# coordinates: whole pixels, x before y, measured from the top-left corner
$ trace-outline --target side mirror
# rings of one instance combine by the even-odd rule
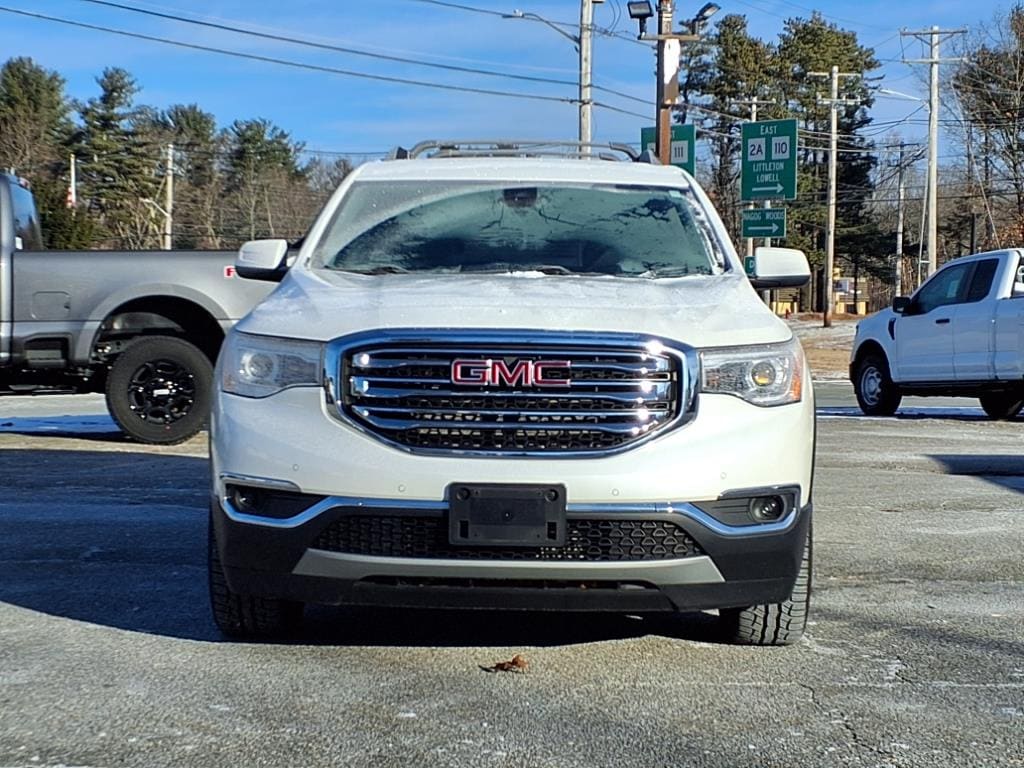
[[[746,259],[746,271],[754,288],[758,290],[803,286],[810,280],[810,268],[805,255],[801,250],[772,247],[762,247],[755,250],[755,255]]]
[[[280,282],[288,269],[285,261],[288,250],[288,243],[285,239],[249,240],[241,246],[235,260],[236,273],[241,277],[250,279]]]
[[[892,307],[893,311],[898,314],[903,314],[911,304],[911,298],[904,296],[898,296],[893,298]]]

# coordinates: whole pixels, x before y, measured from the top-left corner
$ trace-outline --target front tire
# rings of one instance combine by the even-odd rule
[[[106,402],[112,417],[128,436],[141,443],[172,445],[189,439],[205,426],[211,406],[212,366],[205,354],[192,344],[179,338],[167,336],[142,336],[132,341],[114,361],[106,381]]]
[[[799,571],[790,598],[779,603],[758,605],[739,609],[724,609],[720,611],[719,624],[723,638],[728,642],[745,645],[778,646],[794,644],[802,638],[806,627],[809,609],[812,577],[812,527],[809,528]]]
[[[1013,420],[1024,407],[1024,392],[1012,391],[993,392],[984,394],[979,397],[981,407],[990,418],[996,420]]]
[[[226,580],[211,520],[208,531],[208,577],[210,602],[214,620],[219,630],[227,637],[242,638],[277,637],[296,631],[301,624],[304,607],[303,603],[279,599],[241,594],[232,590]]]
[[[895,414],[902,400],[902,396],[897,385],[892,381],[888,364],[884,356],[876,354],[868,354],[861,359],[857,367],[854,382],[854,388],[859,407],[864,414],[872,416],[890,416]]]

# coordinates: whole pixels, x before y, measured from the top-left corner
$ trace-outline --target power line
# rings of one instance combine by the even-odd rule
[[[440,0],[408,0],[416,2],[468,12],[487,15],[502,18],[507,18],[511,15],[504,12]],[[612,29],[594,26],[594,32],[604,37],[612,38],[646,47],[646,43],[636,39],[631,35],[620,33]],[[579,29],[578,23],[535,18],[523,15],[522,19],[540,23],[547,23],[553,26],[568,29]]]
[[[307,63],[302,63],[273,57],[247,53],[148,35],[1,6],[0,11],[12,14],[90,30],[182,48],[277,65],[297,69],[425,88],[503,97],[572,104],[577,99],[536,94],[495,90],[380,75]]]
[[[884,27],[879,25],[869,24],[841,17],[824,14],[812,8],[795,3],[788,0],[778,0],[779,3],[790,6],[798,10],[813,14],[818,13],[823,19],[850,24],[865,29],[873,29],[883,31],[888,31],[892,28]],[[760,6],[746,0],[734,0],[734,2],[757,11],[761,13],[785,20],[789,18]]]
[[[570,86],[578,85],[575,81],[525,75],[520,75],[476,68],[428,62],[395,55],[377,53],[344,46],[322,43],[307,39],[292,36],[255,31],[227,24],[188,18],[180,15],[139,8],[108,0],[79,0],[81,2],[118,9],[144,15],[258,38],[308,47],[316,49],[443,70],[536,83]]]

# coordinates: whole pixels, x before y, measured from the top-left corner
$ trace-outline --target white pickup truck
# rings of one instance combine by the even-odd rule
[[[933,395],[978,397],[985,412],[993,419],[1013,419],[1024,405],[1024,264],[1021,250],[1007,250],[962,257],[943,266],[911,297],[897,297],[890,308],[859,322],[851,356],[850,375],[861,410],[868,415],[893,415],[898,409],[903,395]]]

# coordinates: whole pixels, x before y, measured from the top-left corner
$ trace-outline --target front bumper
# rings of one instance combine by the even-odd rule
[[[355,499],[326,499],[312,508],[310,514],[268,524],[253,523],[228,503],[212,500],[212,528],[229,586],[236,592],[329,604],[556,610],[660,611],[738,607],[783,601],[790,595],[798,572],[811,518],[811,505],[793,511],[778,523],[756,526],[726,526],[700,514],[700,510],[687,504],[624,508],[607,505],[569,505],[568,521],[598,520],[610,526],[617,521],[648,521],[680,528],[694,545],[687,556],[613,561],[474,559],[435,557],[388,557],[322,549],[323,534],[344,518],[371,514],[373,518],[420,519],[442,525],[448,512],[444,504],[399,505],[361,504]]]
[[[236,592],[328,604],[617,611],[700,610],[780,602],[790,595],[798,573],[810,523],[814,441],[814,394],[809,387],[802,402],[764,409],[725,395],[699,395],[697,418],[633,449],[607,456],[582,459],[442,456],[417,455],[398,450],[328,415],[321,390],[295,388],[271,396],[272,403],[217,392],[211,419],[212,526],[229,586]],[[446,519],[448,488],[452,482],[559,484],[567,489],[567,520],[650,520],[675,525],[697,545],[688,556],[606,562],[541,559],[530,560],[392,556],[325,549],[314,544],[324,531],[345,517],[398,518]],[[733,527],[701,513],[694,505],[745,489],[782,487],[793,488],[797,508],[777,523]],[[318,498],[323,502],[285,520],[250,520],[229,508],[225,488],[230,479],[249,477]]]

